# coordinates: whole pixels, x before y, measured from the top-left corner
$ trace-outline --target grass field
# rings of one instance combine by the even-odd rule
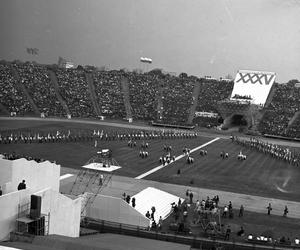
[[[244,148],[229,141],[231,140],[221,139],[205,147],[209,154],[204,157],[200,156],[198,151],[192,154],[195,159],[195,163],[190,165],[186,164],[185,157],[154,173],[145,178],[168,183],[174,183],[184,185],[191,185],[208,188],[262,196],[300,201],[299,191],[300,193],[300,169],[277,160],[258,152]],[[116,171],[114,174],[135,177],[159,165],[158,158],[164,154],[163,149],[163,144],[172,145],[173,149],[173,154],[177,156],[181,154],[184,146],[191,148],[199,146],[213,139],[206,137],[199,137],[196,139],[185,139],[149,140],[150,146],[148,150],[150,154],[146,160],[139,157],[139,146],[141,142],[138,141],[136,148],[131,148],[127,146],[127,141],[101,141],[98,145],[99,148],[110,148],[113,152],[113,156],[122,168]],[[96,152],[93,141],[87,142],[49,143],[40,144],[38,143],[28,144],[0,144],[0,152],[13,152],[55,161],[63,167],[74,168],[79,168],[87,162]],[[79,132],[82,133],[90,132],[94,130],[109,130],[128,131],[127,128],[106,127],[98,125],[73,123],[55,122],[9,121],[1,121],[0,128],[0,133],[38,133],[44,133],[71,130],[71,133]],[[242,162],[239,161],[235,158],[241,149],[247,156],[247,160]],[[222,150],[229,152],[230,158],[225,160],[221,159],[219,155]],[[177,169],[181,169],[181,174],[177,175]]]

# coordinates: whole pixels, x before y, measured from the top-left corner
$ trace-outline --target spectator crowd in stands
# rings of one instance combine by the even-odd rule
[[[162,91],[163,91],[162,101],[163,107],[162,118],[161,120],[165,123],[169,124],[173,124],[186,125],[190,109],[193,103],[193,92],[194,86],[198,79],[192,76],[190,77],[185,77],[165,76],[163,80],[164,83]]]
[[[125,108],[123,99],[123,95],[121,85],[121,81],[124,73],[120,71],[115,70],[111,71],[100,71],[94,72],[94,82],[97,100],[97,104],[98,102],[103,115],[112,118],[125,118],[126,116]]]
[[[10,66],[6,63],[0,63],[0,96],[1,104],[6,106],[5,107],[7,108],[8,112],[15,112],[20,115],[24,115],[32,112],[32,109],[27,99],[17,87],[16,83],[16,79],[14,77]]]
[[[64,112],[62,106],[57,99],[56,96],[55,90],[51,83],[50,77],[47,70],[44,66],[27,62],[25,63],[14,63],[13,66],[17,71],[19,75],[21,82],[27,90],[29,95],[31,96],[35,104],[40,108],[40,112],[45,114],[45,116],[62,116]]]
[[[57,78],[60,93],[62,97],[66,102],[72,116],[73,117],[85,117],[83,118],[96,117],[93,110],[93,106],[89,94],[88,86],[85,77],[84,70],[78,69],[61,69],[57,68],[55,71]]]
[[[100,115],[96,110],[100,110],[101,115],[111,118],[122,119],[129,116],[125,100],[129,100],[129,105],[133,119],[144,120],[152,120],[170,124],[183,125],[187,124],[192,105],[196,105],[195,112],[205,112],[218,113],[217,103],[229,97],[233,87],[233,82],[221,81],[210,79],[202,79],[182,73],[179,77],[156,71],[146,73],[126,72],[122,70],[101,71],[99,70],[87,71],[82,67],[75,69],[64,69],[28,62],[24,63],[16,61],[12,62],[0,61],[0,114],[13,113],[17,115],[31,115],[34,109],[26,97],[30,96],[40,113],[50,116],[66,117],[68,111],[72,117],[96,118]],[[300,138],[300,101],[300,88],[290,84],[275,84],[275,93],[270,104],[265,108],[263,117],[258,127],[260,133],[297,138]],[[196,101],[193,91],[195,87],[200,85],[199,97]],[[213,121],[204,121],[205,127],[209,123],[218,124],[218,119],[214,117]],[[52,79],[49,72],[55,73],[57,82]],[[201,117],[193,120],[202,126]],[[87,72],[92,74],[91,81],[87,80]],[[127,78],[128,85],[126,88],[122,79]],[[63,100],[66,104],[67,108],[62,104]],[[99,109],[94,106],[98,105]]]
[[[295,123],[290,126],[289,122],[298,111],[300,111],[300,88],[287,84],[277,84],[275,94],[270,104],[265,113],[264,117],[259,125],[259,129],[262,133],[266,134],[282,136],[300,138],[300,128],[298,125],[300,120],[299,115]]]

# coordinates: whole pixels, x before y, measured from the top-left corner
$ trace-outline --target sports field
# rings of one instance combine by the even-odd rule
[[[162,182],[201,187],[218,190],[222,190],[268,197],[299,201],[300,183],[300,169],[282,162],[262,153],[241,147],[227,139],[219,139],[205,147],[208,152],[208,156],[200,156],[198,150],[191,154],[196,161],[192,164],[187,164],[185,157],[145,177],[144,178]],[[137,141],[137,147],[129,148],[126,141],[98,141],[98,148],[94,148],[94,141],[50,143],[14,144],[0,144],[0,152],[13,152],[55,161],[63,167],[78,169],[83,165],[101,148],[112,148],[113,156],[122,168],[116,171],[115,174],[131,177],[136,177],[160,165],[159,157],[166,154],[163,150],[163,145],[171,145],[173,149],[172,154],[178,156],[182,154],[182,147],[195,148],[214,139],[216,137],[199,137],[195,139],[171,139],[149,140],[149,157],[143,159],[139,157],[140,146],[143,141]],[[69,130],[73,133],[86,133],[95,130],[107,130],[129,131],[125,126],[120,128],[92,124],[38,121],[0,121],[0,133],[44,133]],[[237,154],[241,151],[247,155],[247,161],[237,161]],[[219,154],[223,150],[229,153],[229,159],[222,159]],[[181,173],[177,174],[179,168]]]

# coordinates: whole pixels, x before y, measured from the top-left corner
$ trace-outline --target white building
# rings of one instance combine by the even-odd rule
[[[72,199],[59,193],[60,166],[48,161],[38,163],[34,161],[29,161],[23,158],[15,160],[7,160],[0,156],[0,183],[3,193],[0,197],[0,241],[8,240],[11,232],[16,231],[16,222],[20,214],[20,207],[30,207],[31,195],[36,195],[41,197],[41,214],[47,216],[47,233],[75,237],[79,236],[80,225],[81,207],[82,198]],[[26,189],[18,191],[17,189],[18,185],[22,180],[26,180]],[[24,221],[30,221],[29,214],[29,210],[25,208]]]

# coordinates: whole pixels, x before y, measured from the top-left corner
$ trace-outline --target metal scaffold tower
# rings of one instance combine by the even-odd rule
[[[210,235],[222,235],[221,223],[220,210],[221,209],[215,209],[211,210],[207,210],[201,211],[201,213],[199,215],[199,222],[204,232]]]
[[[104,187],[108,186],[112,178],[114,168],[119,168],[119,165],[116,160],[112,158],[111,150],[107,149],[102,150],[97,152],[97,154],[90,159],[82,168],[79,172],[71,188],[70,194],[76,196],[83,195],[83,203],[81,209],[81,216],[83,219],[85,212],[86,208],[92,204],[97,196],[101,191]]]

